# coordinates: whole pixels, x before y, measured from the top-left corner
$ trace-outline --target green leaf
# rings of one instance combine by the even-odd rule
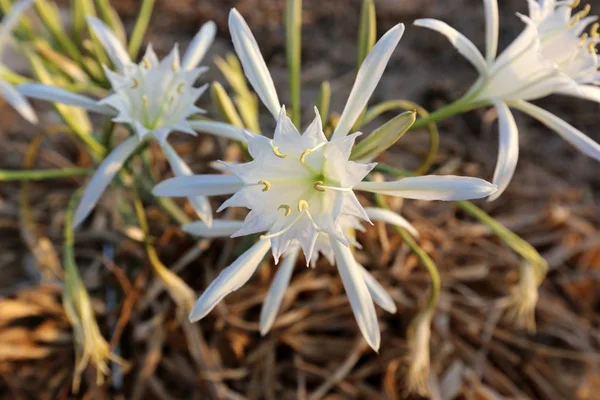
[[[136,59],[143,41],[143,38],[147,30],[148,25],[155,5],[155,0],[144,0],[141,7],[139,14],[130,39],[128,47],[128,52],[132,60]]]
[[[244,128],[244,125],[231,99],[223,87],[220,83],[215,81],[211,86],[211,99],[216,105],[220,113],[224,119],[232,125]]]
[[[286,51],[290,90],[291,120],[297,128],[300,128],[301,118],[300,112],[301,108],[300,83],[301,57],[301,36],[302,14],[302,0],[288,0],[286,10]]]
[[[319,111],[323,126],[326,126],[329,112],[331,95],[331,87],[329,81],[323,81],[320,89],[317,102]]]
[[[123,45],[126,45],[127,41],[125,30],[123,23],[117,12],[108,0],[96,0],[96,4],[99,14],[101,18],[111,29],[115,33],[116,37],[120,40]]]
[[[365,139],[354,146],[351,155],[352,160],[372,159],[390,147],[409,129],[416,119],[416,111],[407,111],[397,116],[375,130]]]
[[[358,69],[376,42],[376,19],[375,6],[373,0],[363,0],[361,10],[358,41],[357,69]]]

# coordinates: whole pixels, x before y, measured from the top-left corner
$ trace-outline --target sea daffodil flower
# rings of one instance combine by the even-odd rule
[[[207,68],[198,66],[214,39],[216,27],[212,20],[203,25],[191,43],[181,61],[177,44],[166,58],[159,61],[150,44],[141,63],[134,63],[120,42],[106,25],[97,18],[88,16],[87,20],[116,68],[116,73],[105,66],[104,71],[112,86],[113,93],[99,101],[55,87],[39,84],[25,84],[18,87],[19,91],[26,96],[48,101],[78,106],[90,111],[113,117],[113,121],[127,125],[135,133],[117,146],[102,162],[86,188],[75,213],[74,226],[79,225],[91,212],[105,189],[132,153],[147,139],[153,138],[159,142],[176,176],[190,175],[191,171],[166,140],[171,131],[179,131],[196,136],[196,130],[239,140],[243,137],[240,130],[225,124],[207,121],[191,121],[190,117],[203,111],[194,104],[205,90],[207,85],[198,88],[194,86],[197,79]],[[212,219],[212,210],[208,199],[203,196],[190,196],[190,201],[199,217],[209,223]]]
[[[315,118],[302,135],[287,116],[280,102],[271,77],[256,41],[242,16],[234,8],[229,15],[229,26],[234,46],[248,80],[277,123],[273,139],[245,132],[249,152],[253,160],[243,164],[223,164],[232,175],[203,175],[171,178],[154,187],[154,194],[161,196],[234,195],[220,207],[243,207],[251,209],[242,226],[231,236],[240,236],[265,232],[256,243],[221,273],[199,298],[190,314],[190,319],[195,322],[207,315],[222,298],[246,283],[270,248],[276,263],[286,251],[295,252],[294,247],[298,246],[303,250],[307,263],[311,262],[319,237],[324,238],[330,246],[359,327],[366,340],[373,349],[379,349],[380,333],[372,297],[365,275],[351,253],[348,240],[343,230],[343,221],[349,218],[359,218],[370,222],[369,216],[353,192],[359,190],[417,199],[435,199],[448,200],[486,197],[496,190],[494,185],[477,178],[447,176],[443,177],[431,176],[408,178],[392,182],[362,182],[376,164],[364,164],[348,160],[358,132],[348,135],[379,81],[390,57],[405,29],[401,23],[389,30],[375,45],[362,64],[337,127],[329,140],[324,136],[319,112],[315,108]],[[277,283],[276,287],[287,286]]]
[[[596,46],[600,39],[597,23],[592,26],[589,34],[583,32],[598,18],[589,15],[590,5],[573,14],[573,10],[579,6],[579,0],[568,1],[546,0],[529,0],[529,16],[519,15],[525,24],[525,30],[497,57],[499,21],[497,0],[484,0],[486,24],[486,51],[484,57],[469,39],[444,22],[433,19],[421,19],[414,21],[415,25],[431,29],[443,34],[477,70],[481,76],[462,99],[466,109],[478,104],[491,104],[496,108],[499,121],[499,153],[493,181],[500,189],[489,198],[493,201],[506,189],[514,173],[518,159],[518,129],[509,107],[528,114],[553,130],[587,156],[600,160],[600,145],[577,129],[551,113],[529,102],[553,94],[562,94],[600,102],[600,89],[596,85],[600,84],[599,63]]]
[[[31,106],[24,96],[15,89],[11,84],[0,78],[0,94],[24,119],[34,124],[38,122],[37,117]],[[0,24],[0,54],[2,54],[4,48],[12,39],[12,31],[18,23],[21,16],[32,4],[34,0],[23,0],[13,5],[13,6]]]

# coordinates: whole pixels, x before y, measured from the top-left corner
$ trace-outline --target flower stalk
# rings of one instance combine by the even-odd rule
[[[286,42],[287,62],[289,78],[290,94],[289,103],[291,107],[290,114],[290,118],[296,127],[300,127],[301,119],[301,104],[300,81],[301,59],[301,38],[302,16],[302,0],[288,0],[286,8],[286,21],[285,25],[286,29]]]

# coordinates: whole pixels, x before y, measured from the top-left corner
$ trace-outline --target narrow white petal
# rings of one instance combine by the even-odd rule
[[[248,281],[266,254],[270,247],[270,240],[260,240],[240,256],[229,266],[222,271],[216,279],[212,282],[195,303],[190,313],[189,318],[191,322],[195,322],[201,319],[205,316],[228,294],[238,289]]]
[[[359,70],[354,84],[337,126],[331,139],[347,135],[350,131],[353,125],[367,103],[380,80],[391,55],[399,42],[404,32],[404,24],[398,24],[381,37],[364,60]]]
[[[355,186],[354,189],[395,196],[412,199],[433,200],[459,200],[474,199],[486,197],[498,190],[496,186],[484,180],[478,178],[455,176],[451,175],[441,176],[427,175],[429,176],[411,177],[403,178],[397,181],[385,182],[362,182]]]
[[[484,0],[485,21],[486,25],[485,27],[486,33],[486,60],[489,66],[493,63],[496,57],[498,45],[499,21],[498,5],[497,0]]]
[[[58,87],[35,83],[27,83],[20,85],[16,88],[18,92],[27,97],[33,98],[45,101],[52,102],[84,108],[89,111],[96,112],[105,115],[113,116],[117,114],[114,109],[108,106],[99,104],[97,101],[82,95],[77,94]]]
[[[212,21],[207,21],[200,29],[191,42],[183,58],[181,66],[183,70],[190,70],[196,68],[201,62],[214,40],[216,33],[216,24]]]
[[[176,176],[192,176],[193,174],[190,168],[170,145],[165,141],[162,146],[168,161]],[[204,196],[190,196],[189,200],[193,207],[198,217],[209,226],[212,224],[213,218],[212,208],[209,199]]]
[[[126,66],[132,62],[127,52],[123,47],[121,43],[116,37],[109,27],[105,25],[102,21],[95,17],[91,16],[86,16],[86,19],[89,25],[92,29],[103,46],[109,57],[115,66],[119,71],[123,71]]]
[[[209,238],[230,237],[244,225],[244,221],[226,220],[217,220],[212,220],[212,225],[208,226],[205,222],[201,221],[194,222],[182,225],[182,230],[192,235],[202,237]]]
[[[266,296],[260,314],[259,325],[260,331],[263,336],[270,330],[275,320],[288,285],[295,265],[297,261],[300,249],[296,245],[286,253],[282,262],[277,267],[277,271]]]
[[[154,187],[153,192],[154,196],[177,197],[202,196],[213,196],[231,194],[236,192],[244,186],[243,181],[236,176],[230,175],[195,175],[191,176],[184,176],[172,178],[163,181]]]
[[[358,262],[357,264],[360,269],[361,274],[366,284],[373,301],[386,311],[393,314],[398,310],[392,298],[382,285],[360,264]]]
[[[270,111],[273,117],[277,119],[281,105],[271,76],[255,39],[249,27],[239,12],[234,7],[229,14],[229,24],[230,32],[235,50],[242,65],[246,76],[263,103]]]
[[[392,225],[396,225],[406,229],[409,233],[415,237],[419,237],[419,234],[415,227],[403,217],[397,213],[390,210],[385,209],[376,207],[366,207],[364,209],[368,217],[373,221],[381,221]]]
[[[126,161],[138,146],[140,142],[136,136],[131,136],[116,147],[102,162],[88,184],[80,200],[74,216],[73,226],[76,227],[86,218],[93,209],[104,191],[114,177],[123,166]]]
[[[499,130],[499,151],[497,163],[494,174],[493,182],[499,189],[488,198],[489,202],[495,200],[504,192],[510,182],[516,168],[519,154],[519,144],[518,129],[513,116],[508,107],[504,102],[498,101],[493,101],[498,114]]]
[[[600,87],[589,85],[569,85],[559,88],[556,92],[560,94],[571,96],[600,103]]]
[[[33,4],[33,0],[23,0],[14,4],[2,21],[0,29],[5,33],[12,31],[14,27],[18,24],[20,18],[25,11]]]
[[[0,79],[0,95],[25,119],[32,124],[36,124],[38,121],[37,117],[33,109],[25,97],[20,93],[10,84]]]
[[[372,299],[358,264],[354,258],[349,248],[343,245],[338,240],[331,238],[331,243],[342,282],[360,330],[369,345],[377,352],[380,345],[380,332],[377,317]]]
[[[600,144],[599,144],[571,125],[547,111],[526,101],[513,101],[508,104],[514,108],[518,109],[528,114],[557,133],[581,152],[590,157],[600,161]]]
[[[482,54],[473,43],[461,33],[446,23],[445,22],[433,19],[419,19],[414,21],[414,25],[430,29],[436,31],[445,36],[450,42],[477,70],[482,75],[486,75],[488,68],[487,64]]]
[[[191,128],[199,132],[210,134],[216,136],[222,137],[233,140],[244,142],[247,141],[243,133],[243,128],[237,127],[226,123],[220,122],[201,120],[189,120],[188,122]]]

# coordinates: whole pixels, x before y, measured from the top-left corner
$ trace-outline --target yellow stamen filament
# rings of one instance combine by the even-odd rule
[[[313,186],[315,190],[322,192],[325,192],[325,189],[321,186],[325,183],[322,181],[316,181]]]
[[[307,201],[305,200],[300,200],[298,203],[298,211],[302,213],[304,210],[308,210],[309,206]]]
[[[142,96],[142,98],[143,104],[145,108],[148,108],[148,97],[146,95]]]
[[[573,9],[579,6],[580,2],[580,0],[575,0],[569,4],[569,7]]]
[[[589,42],[588,47],[588,51],[591,53],[597,53],[596,44],[596,43],[592,41],[593,42]]]
[[[137,78],[133,78],[133,87],[132,85],[131,89],[135,89],[139,87],[139,80]]]
[[[148,58],[146,57],[144,57],[143,60],[144,64],[147,69],[150,69],[152,65],[151,64]]]
[[[282,158],[282,159],[287,157],[287,154],[282,153],[280,152],[278,147],[277,146],[273,146],[272,149],[273,152],[277,157]]]
[[[300,158],[300,162],[304,164],[305,163],[305,159],[307,155],[311,154],[314,151],[311,149],[307,149],[301,154]]]
[[[594,23],[591,28],[590,31],[590,36],[593,38],[599,38],[600,36],[599,30],[600,26],[600,23]]]
[[[261,190],[264,192],[268,191],[270,189],[271,185],[272,184],[268,181],[264,180],[260,180],[259,182],[258,180],[258,184],[260,184],[264,185],[264,188]]]
[[[580,47],[582,47],[583,48],[588,38],[588,34],[586,33],[584,33],[580,38]]]
[[[172,71],[174,72],[178,70],[179,66],[178,68],[178,65],[176,61],[173,61],[172,65],[171,68],[172,66]]]
[[[278,211],[283,209],[284,211],[285,209],[285,214],[284,214],[286,217],[290,215],[291,213],[291,208],[290,206],[286,204],[281,204],[277,209]]]
[[[178,94],[182,94],[183,93],[183,89],[185,85],[184,81],[183,83],[182,81],[177,87],[177,92]]]

